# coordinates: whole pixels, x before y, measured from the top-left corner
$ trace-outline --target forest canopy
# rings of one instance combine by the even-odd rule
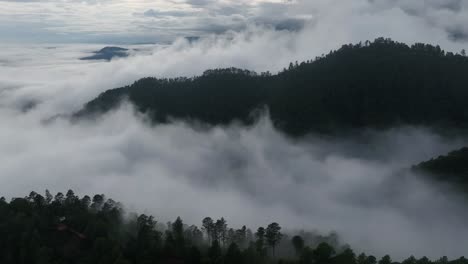
[[[166,123],[174,120],[195,121],[212,125],[224,125],[236,121],[248,125],[255,121],[258,111],[267,110],[275,126],[290,135],[299,136],[312,132],[321,133],[338,133],[352,129],[373,128],[380,129],[401,125],[412,125],[442,128],[466,129],[468,122],[468,87],[468,58],[463,54],[456,54],[442,50],[439,46],[418,43],[411,46],[383,38],[379,38],[371,42],[344,45],[340,48],[309,61],[292,63],[277,75],[266,72],[260,73],[234,68],[208,70],[203,75],[190,78],[183,77],[170,79],[162,78],[143,78],[128,86],[106,91],[85,105],[74,117],[88,117],[114,109],[125,99],[131,102],[138,111],[148,114],[154,123]]]
[[[103,194],[79,197],[71,189],[65,193],[58,193],[54,196],[47,190],[44,195],[34,192],[23,198],[14,198],[8,203],[5,198],[0,198],[0,264],[29,264],[94,263],[107,264],[174,263],[230,263],[234,264],[251,263],[374,264],[396,264],[388,254],[378,259],[374,256],[363,253],[357,255],[349,246],[340,244],[336,234],[324,236],[303,231],[292,235],[285,233],[277,222],[252,230],[244,226],[237,229],[229,227],[227,220],[222,218],[216,220],[209,217],[202,219],[201,226],[185,224],[179,216],[175,221],[164,224],[160,223],[152,216],[143,214],[125,213],[121,204],[111,199],[107,199]],[[463,257],[450,261],[445,257],[432,261],[425,257],[418,259],[411,256],[400,264],[467,264],[468,260]]]
[[[450,182],[455,185],[460,186],[466,189],[468,186],[468,147],[464,147],[464,148],[457,150],[451,152],[446,155],[443,155],[421,163],[415,166],[413,166],[413,170],[432,175],[436,179],[443,181]]]

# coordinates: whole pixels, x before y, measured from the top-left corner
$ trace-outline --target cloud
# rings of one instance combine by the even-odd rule
[[[71,189],[82,195],[89,193],[104,193],[123,202],[132,210],[154,214],[159,221],[164,222],[180,215],[188,223],[199,223],[204,216],[226,217],[231,225],[238,226],[248,223],[252,228],[277,220],[285,228],[316,230],[322,232],[337,231],[344,241],[351,244],[356,249],[379,255],[390,253],[396,258],[427,255],[434,258],[444,255],[457,257],[465,253],[468,230],[465,224],[464,201],[451,192],[436,187],[411,175],[400,175],[397,171],[415,162],[459,146],[461,142],[451,141],[447,142],[426,130],[406,128],[382,133],[373,132],[365,136],[367,143],[363,145],[353,138],[331,141],[311,137],[306,140],[294,142],[275,131],[268,120],[264,119],[251,129],[245,129],[234,126],[197,131],[182,123],[150,127],[127,106],[95,122],[71,124],[63,119],[44,125],[33,110],[23,115],[3,110],[1,116],[5,129],[0,132],[1,160],[0,192],[8,197],[25,195],[31,190],[40,191],[47,188],[55,192]]]
[[[282,30],[293,30],[316,27],[327,29],[326,34],[316,34],[312,31],[308,31],[310,37],[316,39],[341,37],[347,40],[355,40],[345,32],[352,32],[362,40],[366,35],[402,38],[412,36],[411,42],[428,39],[432,42],[459,42],[466,44],[465,36],[468,29],[468,4],[464,1],[453,0],[447,1],[427,0],[423,1],[415,0],[406,1],[360,0],[345,2],[335,0],[259,1],[206,0],[188,1],[134,1],[126,0],[104,1],[51,1],[2,1],[2,10],[0,10],[0,24],[11,24],[26,25],[27,31],[19,31],[16,36],[10,33],[11,27],[0,27],[1,40],[11,42],[27,40],[37,42],[51,41],[56,42],[104,42],[109,43],[170,42],[177,38],[196,34],[202,36],[214,33],[220,34],[230,30],[243,30],[254,24],[261,24]]]
[[[187,0],[186,3],[190,4],[188,5],[197,6],[206,6],[212,4],[213,4],[217,1],[211,0]]]
[[[144,16],[151,17],[171,16],[186,16],[187,14],[187,12],[175,11],[159,11],[152,9],[147,9],[143,14]]]

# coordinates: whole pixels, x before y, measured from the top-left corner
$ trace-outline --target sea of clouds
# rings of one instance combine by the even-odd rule
[[[77,60],[102,46],[96,45],[1,45],[0,57],[0,196],[11,197],[24,196],[33,190],[40,192],[46,189],[56,192],[72,189],[79,195],[101,193],[124,203],[129,210],[150,213],[163,222],[180,216],[188,223],[200,223],[204,216],[225,217],[232,226],[247,224],[253,228],[276,221],[286,228],[338,232],[342,239],[358,251],[363,250],[380,256],[389,253],[396,258],[426,255],[435,258],[445,255],[455,257],[463,256],[468,248],[465,199],[449,186],[433,183],[406,170],[412,165],[463,146],[467,143],[466,138],[445,138],[425,128],[402,127],[384,131],[368,131],[342,138],[333,138],[311,135],[299,140],[289,138],[273,128],[266,114],[253,127],[247,128],[235,125],[197,130],[181,122],[166,125],[152,126],[128,104],[96,120],[71,123],[65,118],[52,118],[79,110],[83,104],[105,90],[130,84],[141,77],[153,76],[160,77],[195,76],[210,68],[234,66],[259,71],[279,71],[291,61],[311,59],[344,43],[363,41],[384,35],[409,43],[417,41],[431,42],[453,51],[459,51],[464,44],[450,38],[444,28],[428,26],[423,20],[380,1],[373,1],[385,13],[362,13],[372,24],[358,19],[346,21],[358,7],[352,6],[334,11],[317,22],[306,23],[300,31],[280,31],[261,26],[249,26],[241,31],[229,31],[220,35],[209,35],[196,42],[190,42],[182,38],[169,45],[124,46],[136,50],[130,57],[115,59],[110,62]],[[394,24],[384,24],[380,17],[401,15]],[[336,23],[324,23],[327,19]]]

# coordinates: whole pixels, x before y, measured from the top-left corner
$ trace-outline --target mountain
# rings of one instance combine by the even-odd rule
[[[454,183],[461,186],[468,186],[468,147],[463,147],[465,148],[451,152],[446,155],[435,158],[428,161],[423,162],[413,167],[413,170],[431,174],[436,179],[449,182]]]
[[[441,128],[467,129],[468,122],[468,57],[443,51],[440,47],[421,43],[410,46],[387,39],[379,38],[372,42],[344,45],[339,49],[310,61],[299,63],[292,63],[278,74],[260,73],[233,68],[208,70],[203,75],[191,78],[164,79],[160,78],[145,78],[137,81],[129,86],[106,91],[88,103],[74,117],[81,118],[106,112],[118,106],[121,100],[128,99],[139,111],[147,113],[155,123],[168,122],[172,119],[194,120],[213,125],[226,124],[237,120],[249,126],[256,118],[252,113],[259,109],[268,109],[271,119],[277,128],[293,136],[300,136],[311,132],[326,133],[338,133],[352,129],[372,128],[381,129],[399,125],[418,125]]]
[[[112,58],[117,57],[127,57],[128,55],[128,49],[123,48],[119,47],[105,47],[100,50],[94,52],[93,51],[94,55],[86,57],[80,58],[80,60],[106,60],[110,61]]]

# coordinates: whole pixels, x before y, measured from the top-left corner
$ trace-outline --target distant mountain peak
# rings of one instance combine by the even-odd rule
[[[128,55],[128,49],[114,46],[107,46],[97,51],[93,51],[94,55],[89,56],[81,58],[79,59],[82,60],[105,60],[109,61],[114,58],[119,57],[127,57]]]

